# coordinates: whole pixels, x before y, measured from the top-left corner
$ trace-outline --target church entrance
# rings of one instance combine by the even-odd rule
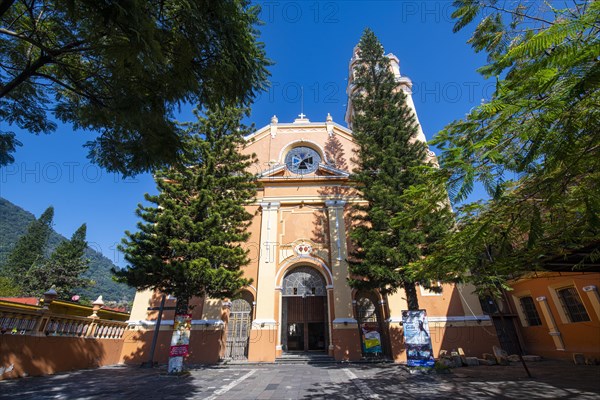
[[[282,288],[282,334],[281,341],[283,350],[288,352],[299,351],[326,351],[328,342],[327,317],[327,296],[325,281],[318,271],[310,267],[300,267],[293,270],[284,277]]]

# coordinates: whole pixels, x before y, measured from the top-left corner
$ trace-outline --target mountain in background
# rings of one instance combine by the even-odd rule
[[[88,247],[84,256],[90,260],[88,271],[83,275],[94,281],[95,285],[85,289],[78,290],[78,294],[93,301],[101,294],[104,301],[128,302],[133,300],[135,290],[124,284],[118,283],[112,280],[111,268],[116,267],[109,259],[93,249]],[[4,262],[20,236],[25,234],[29,225],[36,217],[31,213],[1,197],[0,198],[0,265]],[[51,254],[61,241],[68,239],[53,230],[48,242],[47,255]]]

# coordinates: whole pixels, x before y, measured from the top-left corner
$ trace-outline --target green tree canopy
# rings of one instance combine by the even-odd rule
[[[450,264],[458,268],[473,270],[475,279],[499,283],[512,274],[538,267],[546,260],[600,241],[600,145],[598,133],[600,129],[600,60],[600,2],[576,1],[562,3],[546,2],[529,7],[518,2],[510,9],[507,4],[492,0],[456,0],[455,30],[462,29],[474,21],[479,20],[470,41],[476,51],[487,51],[489,63],[479,69],[485,77],[496,77],[496,89],[491,99],[470,112],[464,120],[455,121],[438,134],[434,142],[442,148],[441,165],[449,173],[451,192],[455,200],[462,200],[471,192],[475,182],[481,182],[490,194],[491,200],[465,206],[460,216],[459,229],[449,240],[433,262]]]
[[[35,265],[42,264],[47,257],[46,250],[48,239],[52,231],[52,224],[54,213],[54,208],[50,205],[37,220],[31,222],[26,233],[20,237],[1,269],[1,274],[12,282],[12,286],[16,288],[21,288],[26,278],[27,271]]]
[[[354,225],[349,234],[354,246],[350,261],[350,270],[354,277],[349,284],[359,289],[379,289],[383,294],[405,288],[410,309],[419,309],[415,286],[418,282],[426,286],[431,279],[440,279],[436,271],[423,269],[417,264],[430,250],[439,237],[447,232],[453,221],[443,187],[430,180],[433,175],[434,167],[427,153],[427,144],[417,138],[418,128],[413,110],[406,103],[406,97],[392,72],[389,59],[384,53],[384,49],[372,31],[366,30],[359,43],[359,60],[355,70],[352,102],[354,106],[353,135],[358,148],[354,160],[358,166],[352,176],[367,204],[358,207],[354,215]]]
[[[127,175],[175,163],[185,143],[183,133],[173,120],[173,114],[182,103],[197,104],[207,107],[222,104],[248,104],[263,86],[267,77],[265,53],[257,31],[259,7],[246,0],[152,1],[39,0],[27,1],[3,0],[0,5],[0,120],[37,134],[52,132],[57,128],[51,117],[79,128],[99,132],[98,138],[88,143],[89,157],[111,171],[117,171]],[[0,166],[13,161],[12,153],[19,144],[13,132],[0,131]]]
[[[89,267],[89,260],[83,256],[87,247],[86,236],[86,224],[82,224],[72,236],[70,240],[66,240],[60,243],[48,259],[42,263],[38,263],[30,268],[26,275],[26,284],[23,288],[27,294],[39,296],[51,287],[57,291],[59,298],[66,299],[70,299],[73,293],[73,289],[86,287],[91,284],[90,280],[82,277]]]
[[[244,135],[249,134],[252,129],[241,125],[242,111],[234,108],[226,108],[208,113],[204,119],[197,111],[198,121],[186,125],[189,151],[186,167],[180,169],[172,168],[159,170],[155,178],[160,194],[144,196],[151,206],[138,205],[137,214],[141,219],[136,232],[126,232],[121,248],[130,267],[115,273],[132,286],[142,289],[151,288],[177,297],[179,311],[186,311],[188,299],[194,296],[209,296],[215,298],[231,297],[242,287],[251,282],[243,277],[241,268],[249,262],[247,251],[240,246],[250,235],[245,231],[253,216],[243,207],[255,197],[256,185],[254,176],[246,171],[255,158],[239,154],[238,150],[244,143]]]

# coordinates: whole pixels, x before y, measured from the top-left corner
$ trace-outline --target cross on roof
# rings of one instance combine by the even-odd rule
[[[305,114],[301,112],[298,116],[302,119],[303,119],[307,116]]]

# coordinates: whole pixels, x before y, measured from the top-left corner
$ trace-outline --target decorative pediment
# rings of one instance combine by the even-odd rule
[[[313,176],[313,174],[301,176],[303,175],[299,175],[291,174],[286,170],[286,166],[283,164],[277,164],[262,172],[257,176],[260,178],[276,177],[295,178],[300,178]],[[315,175],[320,177],[324,177],[347,178],[350,174],[347,172],[322,163],[319,163],[318,167],[314,174]]]

